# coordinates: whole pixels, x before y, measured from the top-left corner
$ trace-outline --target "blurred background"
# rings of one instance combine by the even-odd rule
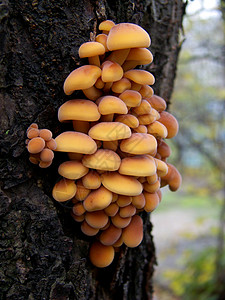
[[[184,31],[180,38],[182,49],[180,54],[175,87],[169,110],[179,121],[180,129],[177,137],[167,141],[172,150],[172,154],[168,161],[176,166],[182,175],[183,179],[182,187],[175,193],[169,191],[167,187],[163,189],[163,197],[162,202],[159,206],[151,215],[154,228],[153,233],[156,246],[158,263],[155,275],[156,298],[162,300],[172,299],[197,300],[220,300],[225,299],[225,253],[224,249],[225,207],[225,0],[196,0],[188,2],[184,25]]]

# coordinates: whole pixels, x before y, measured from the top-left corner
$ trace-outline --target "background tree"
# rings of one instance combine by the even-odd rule
[[[50,128],[55,136],[64,130],[57,120],[57,109],[66,99],[62,87],[64,79],[74,69],[84,63],[78,56],[78,46],[95,36],[99,23],[105,19],[111,19],[116,22],[131,22],[139,24],[150,33],[152,40],[151,50],[154,55],[154,62],[149,68],[156,77],[155,92],[169,101],[172,92],[178,54],[180,49],[179,36],[185,5],[181,0],[175,1],[107,1],[75,0],[53,1],[41,0],[27,1],[3,0],[0,6],[1,52],[0,110],[1,114],[0,128],[1,132],[0,151],[1,151],[0,170],[1,197],[0,204],[1,229],[0,254],[1,260],[0,279],[0,299],[7,299],[134,299],[152,299],[152,277],[155,260],[155,251],[151,233],[151,225],[147,214],[143,214],[145,235],[143,242],[138,248],[132,249],[122,248],[111,267],[101,270],[92,267],[88,259],[88,251],[90,239],[81,234],[79,226],[71,218],[68,209],[54,202],[51,196],[51,190],[58,177],[57,169],[60,159],[57,155],[51,168],[42,170],[30,164],[24,142],[26,129],[32,122],[37,122],[40,128]]]

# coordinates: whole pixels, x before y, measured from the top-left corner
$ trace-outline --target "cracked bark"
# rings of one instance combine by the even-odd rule
[[[185,6],[181,0],[173,1],[112,1],[70,0],[47,1],[3,0],[0,5],[1,54],[0,105],[1,118],[0,123],[1,138],[0,143],[0,184],[1,188],[0,197],[1,238],[0,243],[0,299],[7,299],[152,299],[153,288],[152,281],[154,266],[156,262],[154,245],[151,233],[152,226],[148,214],[143,214],[145,232],[143,242],[139,247],[132,249],[122,247],[111,266],[102,270],[95,269],[88,260],[88,250],[91,239],[81,234],[79,226],[70,218],[69,209],[54,202],[51,196],[51,190],[58,177],[57,167],[64,158],[57,154],[50,169],[41,169],[29,163],[27,152],[24,145],[26,129],[32,122],[37,122],[40,128],[50,128],[55,136],[65,128],[57,121],[57,109],[66,99],[62,89],[63,81],[72,70],[86,62],[79,59],[77,52],[80,44],[89,40],[95,35],[98,23],[107,18],[118,22],[131,22],[139,24],[150,33],[152,41],[151,50],[154,55],[154,63],[148,68],[156,76],[155,93],[169,101],[173,87],[179,46],[178,38]]]

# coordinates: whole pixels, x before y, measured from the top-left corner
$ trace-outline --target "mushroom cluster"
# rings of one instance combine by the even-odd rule
[[[26,142],[28,151],[30,153],[30,157],[29,158],[30,162],[34,164],[38,164],[40,168],[45,168],[49,167],[52,163],[54,156],[54,152],[52,151],[56,149],[56,143],[54,139],[52,137],[52,133],[50,130],[46,129],[38,129],[38,125],[35,123],[33,123],[28,127],[27,132],[27,138]]]
[[[58,118],[60,122],[71,123],[71,130],[59,134],[55,139],[57,146],[55,151],[68,153],[68,159],[59,166],[58,171],[62,178],[55,185],[52,192],[53,198],[57,201],[62,202],[70,200],[73,204],[71,215],[75,221],[81,223],[81,231],[88,236],[96,237],[90,248],[90,259],[92,264],[100,268],[110,265],[114,258],[115,252],[123,243],[128,247],[137,247],[143,239],[143,222],[139,213],[143,211],[151,212],[157,207],[161,200],[161,194],[160,187],[167,185],[173,191],[177,190],[181,183],[181,176],[175,167],[166,161],[171,152],[170,148],[163,139],[175,137],[178,131],[178,123],[174,116],[166,111],[166,100],[154,94],[153,89],[149,86],[155,83],[154,77],[150,72],[134,68],[138,66],[151,63],[153,59],[151,52],[147,49],[150,45],[150,38],[147,32],[138,25],[127,23],[116,24],[109,20],[105,20],[98,26],[102,33],[96,36],[95,40],[82,44],[79,49],[79,57],[88,59],[89,63],[76,69],[69,74],[64,83],[64,91],[66,95],[70,95],[77,90],[82,90],[84,95],[83,99],[74,99],[66,101],[58,110]]]

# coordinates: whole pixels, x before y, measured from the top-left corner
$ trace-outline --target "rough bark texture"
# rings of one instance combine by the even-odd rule
[[[0,180],[1,190],[0,201],[1,235],[0,246],[0,299],[126,299],[152,299],[152,277],[155,260],[155,251],[151,233],[152,227],[147,214],[143,214],[145,233],[143,242],[139,247],[132,249],[122,247],[111,266],[102,270],[95,269],[88,260],[88,248],[91,240],[80,233],[80,226],[74,222],[70,216],[70,210],[54,202],[51,196],[51,190],[58,177],[57,168],[60,162],[66,159],[60,155],[56,155],[53,165],[47,169],[41,169],[29,163],[27,151],[24,144],[26,129],[32,122],[37,122],[40,128],[50,128],[55,136],[63,131],[63,127],[57,120],[57,109],[68,97],[64,96],[62,88],[64,79],[74,69],[86,61],[80,60],[77,53],[81,43],[87,41],[95,35],[98,23],[107,18],[118,22],[131,22],[139,24],[150,33],[152,41],[151,49],[154,55],[154,63],[149,67],[156,77],[155,92],[169,100],[172,91],[179,49],[178,36],[184,11],[184,5],[181,0],[171,1],[134,1],[104,0],[100,1],[82,0],[60,0],[56,1],[40,0],[27,1],[3,0],[0,5],[1,80],[0,111],[1,116],[0,127],[1,134],[0,149],[1,153],[0,168]]]

